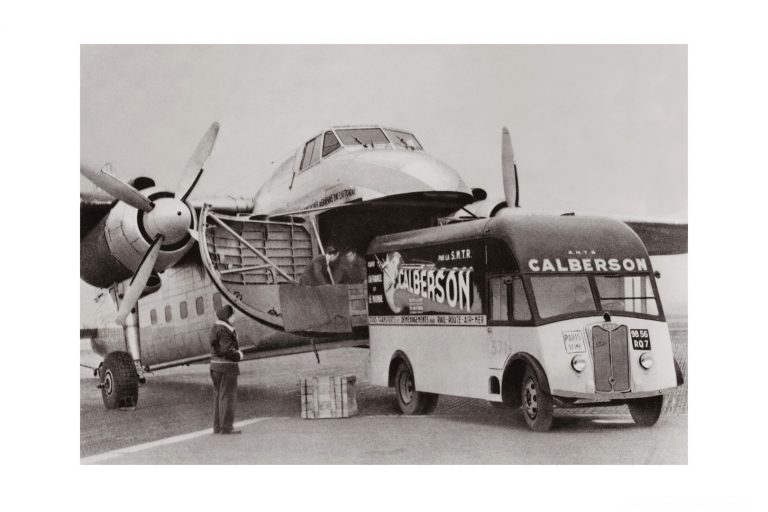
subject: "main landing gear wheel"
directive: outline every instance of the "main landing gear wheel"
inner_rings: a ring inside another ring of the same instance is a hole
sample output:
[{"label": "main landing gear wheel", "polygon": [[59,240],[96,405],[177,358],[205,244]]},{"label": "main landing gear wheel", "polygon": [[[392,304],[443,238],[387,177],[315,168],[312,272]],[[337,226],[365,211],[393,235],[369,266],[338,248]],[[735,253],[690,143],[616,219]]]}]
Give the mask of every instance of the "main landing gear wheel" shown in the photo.
[{"label": "main landing gear wheel", "polygon": [[541,381],[534,370],[529,365],[525,371],[522,382],[521,391],[522,412],[525,420],[530,429],[537,432],[544,432],[549,430],[551,426],[553,418],[553,401],[551,395],[543,389]]},{"label": "main landing gear wheel", "polygon": [[635,423],[640,426],[649,427],[655,425],[661,414],[663,403],[663,395],[659,395],[652,397],[632,400],[628,402],[629,411]]},{"label": "main landing gear wheel", "polygon": [[421,392],[416,391],[413,372],[409,364],[404,361],[401,361],[396,372],[395,379],[395,388],[398,405],[403,414],[410,415],[418,415],[429,414],[434,411],[438,403],[439,395],[437,394]]},{"label": "main landing gear wheel", "polygon": [[132,356],[126,352],[111,352],[106,356],[99,369],[100,385],[104,404],[107,409],[114,409],[124,407],[135,407],[138,401],[138,389],[139,379]]}]

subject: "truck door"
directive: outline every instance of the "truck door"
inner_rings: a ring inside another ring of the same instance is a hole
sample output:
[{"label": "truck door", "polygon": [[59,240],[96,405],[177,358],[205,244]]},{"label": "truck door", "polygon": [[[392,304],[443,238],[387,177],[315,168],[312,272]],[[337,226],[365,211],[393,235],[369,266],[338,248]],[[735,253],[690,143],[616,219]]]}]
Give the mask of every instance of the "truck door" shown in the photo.
[{"label": "truck door", "polygon": [[500,369],[510,345],[510,331],[509,327],[510,311],[510,293],[511,275],[493,275],[488,277],[488,286],[487,290],[488,298],[488,368]]}]

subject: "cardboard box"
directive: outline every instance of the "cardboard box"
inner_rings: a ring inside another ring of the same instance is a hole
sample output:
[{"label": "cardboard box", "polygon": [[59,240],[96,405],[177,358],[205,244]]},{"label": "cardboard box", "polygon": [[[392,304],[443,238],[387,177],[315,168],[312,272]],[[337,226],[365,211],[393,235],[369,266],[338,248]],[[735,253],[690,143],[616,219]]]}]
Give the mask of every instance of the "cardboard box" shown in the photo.
[{"label": "cardboard box", "polygon": [[301,416],[305,419],[338,418],[346,418],[357,414],[356,389],[356,376],[322,376],[320,377],[307,377],[299,379],[299,383],[301,390]]}]

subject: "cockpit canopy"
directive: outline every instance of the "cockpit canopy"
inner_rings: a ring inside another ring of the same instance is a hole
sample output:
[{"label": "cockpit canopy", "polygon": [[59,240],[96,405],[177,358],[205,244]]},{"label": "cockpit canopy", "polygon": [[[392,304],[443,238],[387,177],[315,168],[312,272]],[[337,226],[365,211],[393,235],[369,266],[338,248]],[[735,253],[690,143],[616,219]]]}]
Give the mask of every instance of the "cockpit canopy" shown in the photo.
[{"label": "cockpit canopy", "polygon": [[327,157],[341,148],[359,146],[372,149],[380,148],[412,150],[424,150],[414,135],[405,131],[375,126],[369,127],[335,127],[317,136],[305,144],[301,163],[300,170],[310,167],[323,158]]}]

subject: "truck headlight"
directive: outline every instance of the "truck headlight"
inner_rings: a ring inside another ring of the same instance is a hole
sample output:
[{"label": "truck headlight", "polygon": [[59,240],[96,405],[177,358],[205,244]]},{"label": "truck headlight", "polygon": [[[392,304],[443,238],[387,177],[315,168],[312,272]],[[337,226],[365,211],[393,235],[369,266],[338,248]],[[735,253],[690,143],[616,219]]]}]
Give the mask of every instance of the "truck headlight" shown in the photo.
[{"label": "truck headlight", "polygon": [[572,358],[571,363],[573,369],[577,372],[581,372],[587,367],[587,362],[584,356],[579,353]]},{"label": "truck headlight", "polygon": [[647,370],[651,368],[652,367],[654,363],[652,355],[648,352],[644,352],[639,358],[639,362],[642,367]]}]

